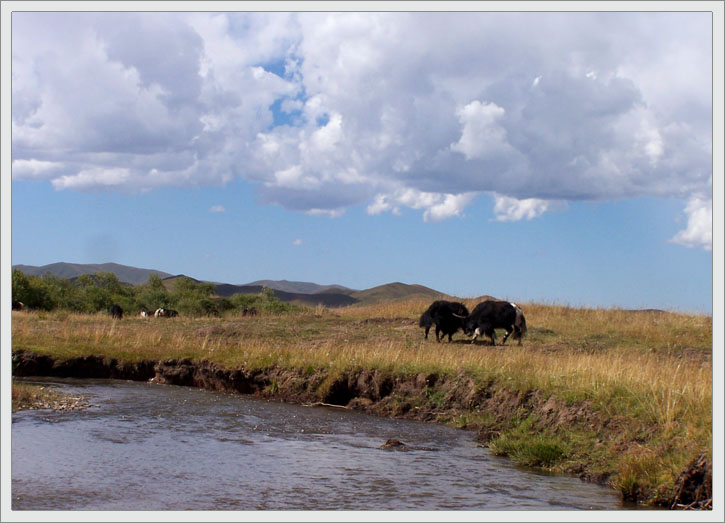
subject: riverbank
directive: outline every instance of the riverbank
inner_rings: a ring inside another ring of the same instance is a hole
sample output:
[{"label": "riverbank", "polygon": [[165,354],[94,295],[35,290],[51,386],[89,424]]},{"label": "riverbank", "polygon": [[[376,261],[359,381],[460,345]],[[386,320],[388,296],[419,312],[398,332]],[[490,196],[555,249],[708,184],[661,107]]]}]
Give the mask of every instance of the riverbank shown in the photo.
[{"label": "riverbank", "polygon": [[708,345],[708,318],[616,311],[592,311],[529,305],[525,309],[531,333],[522,346],[469,345],[459,333],[452,344],[425,341],[416,324],[420,303],[391,307],[314,311],[301,314],[238,319],[175,319],[164,321],[132,319],[115,322],[103,316],[42,315],[23,313],[13,315],[13,374],[22,375],[135,379],[229,391],[303,404],[328,404],[382,416],[400,417],[475,429],[479,443],[522,464],[610,485],[631,501],[674,508],[706,508],[711,495],[712,415],[711,349]]},{"label": "riverbank", "polygon": [[75,396],[61,392],[45,386],[27,383],[17,383],[13,379],[12,388],[12,411],[13,413],[23,410],[48,409],[57,410],[79,410],[89,407],[90,403],[83,396]]}]

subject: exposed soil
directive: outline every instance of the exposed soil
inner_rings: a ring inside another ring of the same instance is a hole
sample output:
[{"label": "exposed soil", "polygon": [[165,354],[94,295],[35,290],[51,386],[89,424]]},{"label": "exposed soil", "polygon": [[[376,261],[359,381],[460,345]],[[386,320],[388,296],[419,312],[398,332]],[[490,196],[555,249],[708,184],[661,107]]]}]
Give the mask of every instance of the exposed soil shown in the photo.
[{"label": "exposed soil", "polygon": [[[432,374],[400,377],[376,370],[360,370],[330,377],[324,372],[272,368],[256,370],[223,368],[208,361],[175,360],[149,361],[121,364],[115,360],[92,356],[61,360],[27,351],[15,351],[13,355],[13,375],[17,377],[28,376],[42,376],[122,379],[153,382],[254,395],[285,402],[304,404],[321,404],[352,409],[379,416],[402,418],[441,423],[460,422],[468,417],[475,420],[466,427],[476,431],[475,439],[484,446],[512,426],[512,413],[537,418],[536,430],[563,430],[576,425],[604,435],[617,433],[622,420],[605,418],[586,403],[567,405],[536,390],[516,391],[492,382],[483,385],[463,374],[453,376]],[[705,456],[700,456],[682,472],[676,486],[677,493],[672,499],[658,500],[659,504],[675,509],[692,508],[711,509],[712,489],[712,466]],[[567,471],[585,480],[609,485],[611,473],[593,473],[586,463],[576,463]],[[640,492],[632,501],[645,501],[651,493]],[[388,448],[404,449],[402,443]]]},{"label": "exposed soil", "polygon": [[701,455],[692,462],[681,474],[677,482],[677,493],[671,503],[669,508],[678,509],[712,509],[712,465],[705,457]]}]

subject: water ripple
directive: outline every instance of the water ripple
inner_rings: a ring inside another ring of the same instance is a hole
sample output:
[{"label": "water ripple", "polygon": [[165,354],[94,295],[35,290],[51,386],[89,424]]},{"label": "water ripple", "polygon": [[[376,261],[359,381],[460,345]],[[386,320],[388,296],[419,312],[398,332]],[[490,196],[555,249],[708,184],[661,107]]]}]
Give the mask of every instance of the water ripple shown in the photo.
[{"label": "water ripple", "polygon": [[[475,445],[469,432],[423,423],[372,417],[338,409],[310,408],[197,389],[107,380],[46,380],[70,392],[87,395],[98,408],[68,412],[25,411],[12,415],[12,509],[17,510],[586,510],[617,510],[625,508],[616,492],[572,478],[537,475],[521,469]],[[411,445],[434,448],[437,452],[380,450],[379,446],[392,437]]]}]

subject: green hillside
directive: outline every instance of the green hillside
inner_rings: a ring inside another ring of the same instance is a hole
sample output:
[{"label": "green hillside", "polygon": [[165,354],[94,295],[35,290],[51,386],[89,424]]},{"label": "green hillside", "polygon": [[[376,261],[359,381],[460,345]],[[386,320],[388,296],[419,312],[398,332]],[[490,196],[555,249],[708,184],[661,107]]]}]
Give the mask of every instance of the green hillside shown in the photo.
[{"label": "green hillside", "polygon": [[424,286],[415,284],[411,285],[398,282],[394,282],[364,290],[351,293],[350,296],[365,304],[372,304],[386,301],[413,298],[428,298],[432,300],[446,298],[445,294],[439,292]]}]

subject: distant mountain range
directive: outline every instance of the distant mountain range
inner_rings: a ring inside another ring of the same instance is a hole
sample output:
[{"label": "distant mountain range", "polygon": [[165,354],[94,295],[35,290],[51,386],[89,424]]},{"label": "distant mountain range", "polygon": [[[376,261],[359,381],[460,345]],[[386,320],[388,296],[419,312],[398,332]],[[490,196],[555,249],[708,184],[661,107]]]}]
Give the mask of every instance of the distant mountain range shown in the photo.
[{"label": "distant mountain range", "polygon": [[112,263],[96,264],[80,264],[61,262],[42,266],[16,265],[11,266],[14,269],[18,269],[27,275],[43,276],[47,271],[60,278],[73,279],[84,274],[93,274],[97,272],[109,272],[115,274],[119,281],[135,285],[142,284],[147,282],[151,274],[158,274],[162,279],[172,276],[171,274],[156,270],[144,269]]},{"label": "distant mountain range", "polygon": [[[356,290],[338,285],[320,285],[315,283],[280,280],[259,280],[248,284],[238,285],[214,282],[203,282],[215,284],[217,296],[228,297],[236,293],[251,294],[259,294],[265,286],[272,289],[277,298],[285,302],[295,302],[313,306],[319,304],[331,307],[336,307],[362,303],[368,304],[391,300],[415,297],[430,299],[440,299],[445,297],[444,293],[419,285],[412,285],[396,282],[383,285],[364,290]],[[77,264],[60,262],[43,266],[14,265],[12,269],[18,269],[26,274],[41,276],[47,272],[62,278],[74,279],[83,274],[93,274],[100,271],[114,273],[121,282],[135,285],[146,283],[152,274],[158,274],[166,285],[172,285],[174,280],[185,275],[172,275],[159,270],[144,269],[112,263],[98,264]],[[203,281],[191,278],[198,283]]]},{"label": "distant mountain range", "polygon": [[[273,290],[276,297],[281,301],[302,303],[308,305],[313,305],[321,304],[330,307],[336,307],[350,305],[362,301],[344,293],[326,292],[300,293],[294,292],[289,292],[277,289],[273,284],[280,283],[272,280],[264,280],[268,285],[247,284],[243,285],[236,285],[220,283],[214,283],[216,287],[216,295],[223,297],[229,297],[235,294],[257,294],[261,292],[265,286]],[[185,275],[178,275],[163,279],[164,283],[170,287],[176,279]],[[294,282],[306,285],[311,289],[327,287],[311,283],[299,282]],[[282,281],[281,286],[284,288],[295,288],[284,284],[289,282]],[[198,283],[201,281],[191,278],[191,279]]]},{"label": "distant mountain range", "polygon": [[321,285],[314,283],[283,280],[258,280],[244,285],[256,286],[265,286],[272,289],[286,292],[306,294],[329,293],[334,293],[349,294],[357,291],[338,285]]}]

